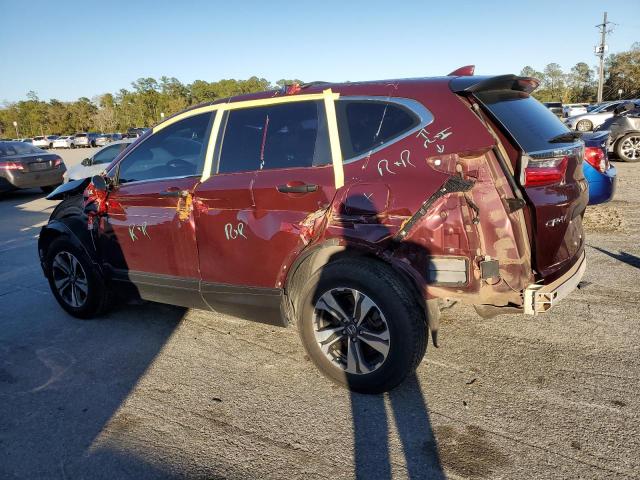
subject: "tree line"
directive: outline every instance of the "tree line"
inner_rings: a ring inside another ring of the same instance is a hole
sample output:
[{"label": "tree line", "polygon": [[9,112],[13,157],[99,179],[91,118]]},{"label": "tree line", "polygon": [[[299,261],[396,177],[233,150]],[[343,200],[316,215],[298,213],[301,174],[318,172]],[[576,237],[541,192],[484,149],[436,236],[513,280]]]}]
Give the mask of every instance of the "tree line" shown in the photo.
[{"label": "tree line", "polygon": [[[539,71],[529,66],[523,68],[519,75],[540,79],[540,87],[533,92],[534,97],[544,102],[551,101],[567,103],[591,103],[597,100],[598,79],[596,68],[591,68],[586,62],[579,62],[565,73],[559,64],[553,63],[547,64],[543,71]],[[605,79],[603,91],[603,100],[610,100],[640,98],[640,42],[635,42],[630,50],[610,55],[605,59]]]},{"label": "tree line", "polygon": [[[162,113],[167,117],[192,105],[235,95],[257,92],[275,88],[300,80],[280,80],[273,84],[263,78],[253,77],[246,80],[225,79],[215,82],[197,80],[189,84],[184,84],[174,77],[163,76],[158,80],[151,78],[141,78],[132,83],[130,89],[121,89],[115,93],[106,93],[93,98],[82,97],[75,101],[65,102],[53,99],[47,102],[39,99],[36,92],[28,92],[26,100],[5,104],[0,110],[0,137],[16,137],[13,121],[18,123],[19,136],[26,137],[49,134],[64,134],[82,131],[121,132],[133,127],[148,127],[160,122]],[[557,63],[550,63],[540,72],[529,66],[522,68],[521,75],[538,78],[542,83],[533,95],[541,101],[560,101],[564,103],[595,102],[597,92],[597,75],[595,69],[584,62],[579,62],[565,73]],[[640,98],[640,42],[635,42],[630,50],[610,55],[606,58],[604,93],[604,100],[619,99],[618,91],[622,90],[621,98]]]}]

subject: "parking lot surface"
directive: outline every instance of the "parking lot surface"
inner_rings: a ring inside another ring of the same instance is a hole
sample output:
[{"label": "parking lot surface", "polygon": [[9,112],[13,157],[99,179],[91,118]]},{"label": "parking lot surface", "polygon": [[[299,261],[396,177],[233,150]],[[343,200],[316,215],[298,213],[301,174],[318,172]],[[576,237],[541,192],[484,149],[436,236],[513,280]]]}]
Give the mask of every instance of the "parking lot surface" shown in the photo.
[{"label": "parking lot surface", "polygon": [[[588,209],[586,220],[588,266],[583,286],[547,315],[532,318],[512,314],[483,320],[469,307],[456,304],[443,314],[440,349],[430,347],[415,377],[386,396],[354,395],[324,379],[307,359],[294,329],[283,329],[245,322],[231,317],[155,304],[120,305],[100,320],[80,321],[69,316],[57,305],[42,274],[36,254],[37,233],[55,205],[37,190],[21,191],[0,197],[0,478],[255,478],[320,479],[365,478],[640,478],[640,200],[638,196],[640,165],[618,163],[619,189],[613,202]],[[79,162],[89,150],[61,151],[68,165]]]}]

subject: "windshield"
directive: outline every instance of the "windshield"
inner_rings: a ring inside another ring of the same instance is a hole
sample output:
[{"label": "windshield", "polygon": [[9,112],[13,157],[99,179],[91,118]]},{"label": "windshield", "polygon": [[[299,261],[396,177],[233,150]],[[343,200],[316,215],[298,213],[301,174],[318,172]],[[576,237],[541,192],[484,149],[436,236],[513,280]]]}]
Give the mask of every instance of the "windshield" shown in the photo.
[{"label": "windshield", "polygon": [[[481,92],[476,96],[515,139],[525,152],[530,152],[560,148],[563,144],[549,142],[553,138],[571,131],[545,106],[527,93],[508,90]],[[572,144],[571,140],[562,143]]]},{"label": "windshield", "polygon": [[0,142],[0,157],[15,156],[27,155],[34,154],[47,154],[44,151],[28,143],[20,142]]}]

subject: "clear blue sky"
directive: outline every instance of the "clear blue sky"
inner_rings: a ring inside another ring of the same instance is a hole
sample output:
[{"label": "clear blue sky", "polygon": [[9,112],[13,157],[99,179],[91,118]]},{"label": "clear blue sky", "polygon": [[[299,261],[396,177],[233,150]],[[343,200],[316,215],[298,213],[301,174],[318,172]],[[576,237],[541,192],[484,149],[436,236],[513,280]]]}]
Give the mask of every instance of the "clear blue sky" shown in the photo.
[{"label": "clear blue sky", "polygon": [[599,40],[596,27],[605,8],[616,25],[608,43],[610,52],[625,50],[640,39],[640,0],[552,0],[510,2],[450,0],[440,1],[287,1],[145,1],[60,1],[0,0],[0,102],[24,99],[27,91],[35,90],[42,99],[72,100],[130,87],[130,82],[140,77],[174,76],[187,84],[196,79],[215,81],[224,78],[247,78],[253,74],[274,81],[283,78],[336,81],[443,75],[460,66],[471,63],[477,66],[476,73],[517,73],[527,64],[541,70],[548,62],[558,62],[566,71],[580,60],[595,66],[593,47]]}]

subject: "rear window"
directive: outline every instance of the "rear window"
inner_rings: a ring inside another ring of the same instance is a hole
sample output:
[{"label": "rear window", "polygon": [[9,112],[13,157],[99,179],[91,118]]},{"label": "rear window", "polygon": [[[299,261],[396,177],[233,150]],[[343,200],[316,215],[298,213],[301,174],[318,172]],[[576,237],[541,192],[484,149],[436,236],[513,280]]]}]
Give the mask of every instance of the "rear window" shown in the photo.
[{"label": "rear window", "polygon": [[86,137],[87,135],[83,133],[79,134],[76,134],[75,137],[77,138]]},{"label": "rear window", "polygon": [[0,157],[13,156],[27,155],[32,154],[45,154],[46,152],[28,143],[22,142],[2,142],[0,145]]},{"label": "rear window", "polygon": [[[546,107],[527,93],[508,90],[502,91],[490,91],[477,94],[478,98],[483,104],[514,138],[524,151],[530,153],[535,151],[562,148],[563,143],[549,143],[550,139],[564,133],[569,132],[568,128]],[[573,142],[565,142],[569,145]]]},{"label": "rear window", "polygon": [[42,140],[45,138],[41,136],[37,136],[39,137],[34,137],[34,140]]},{"label": "rear window", "polygon": [[337,103],[336,111],[339,122],[341,150],[345,159],[352,158],[376,148],[403,134],[418,125],[419,121],[418,117],[411,111],[394,103],[372,100],[342,100]]}]

